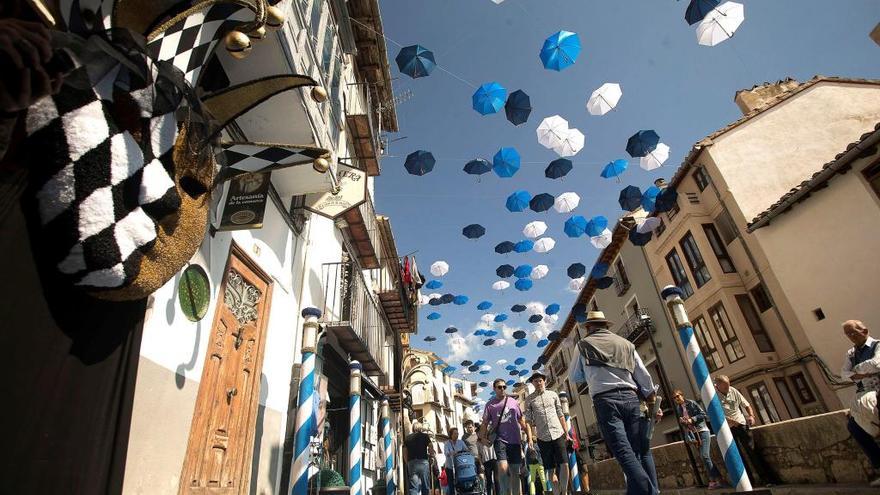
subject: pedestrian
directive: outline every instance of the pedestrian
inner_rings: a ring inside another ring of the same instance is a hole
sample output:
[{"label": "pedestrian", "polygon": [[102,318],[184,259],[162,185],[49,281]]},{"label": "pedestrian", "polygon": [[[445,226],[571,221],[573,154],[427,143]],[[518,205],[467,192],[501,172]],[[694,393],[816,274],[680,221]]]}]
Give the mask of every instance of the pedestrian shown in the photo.
[{"label": "pedestrian", "polygon": [[[875,470],[880,470],[880,449],[876,437],[880,431],[878,427],[877,394],[880,389],[880,355],[878,351],[880,342],[870,336],[867,326],[859,320],[848,320],[842,324],[844,333],[854,346],[848,350],[842,367],[841,376],[856,383],[856,394],[851,405],[847,426],[849,432],[868,458]],[[880,476],[869,484],[874,487],[880,487]]]},{"label": "pedestrian", "polygon": [[499,480],[500,494],[505,495],[509,493],[520,495],[520,486],[517,482],[518,476],[522,462],[522,435],[521,430],[525,430],[529,444],[533,443],[531,433],[526,424],[517,400],[506,394],[507,386],[504,379],[498,378],[493,383],[495,396],[486,403],[479,436],[483,442],[491,444],[494,448],[497,463],[496,470]]},{"label": "pedestrian", "polygon": [[533,437],[536,433],[544,470],[551,477],[556,474],[552,487],[554,495],[563,495],[567,489],[570,475],[567,457],[568,426],[562,408],[561,402],[557,393],[546,389],[546,376],[537,370],[529,379],[535,390],[526,397],[524,415],[527,423],[534,428]]},{"label": "pedestrian", "polygon": [[756,423],[752,407],[745,397],[735,388],[731,386],[729,377],[725,375],[718,375],[715,379],[715,386],[728,424],[735,442],[740,453],[745,462],[745,467],[752,482],[757,485],[755,474],[768,487],[779,483],[777,478],[761,455],[755,447],[753,437],[749,429]]},{"label": "pedestrian", "polygon": [[536,495],[536,487],[538,487],[537,491],[538,495],[543,495],[547,485],[546,470],[546,465],[542,459],[540,442],[538,448],[526,446],[526,463],[528,464],[529,478],[528,491],[530,495]]},{"label": "pedestrian", "polygon": [[642,396],[651,410],[656,399],[656,393],[653,381],[632,343],[608,330],[613,325],[601,311],[589,311],[584,322],[579,324],[588,333],[578,344],[578,351],[570,372],[570,380],[577,384],[586,383],[596,411],[599,427],[606,444],[621,467],[626,477],[626,495],[655,495],[659,490],[652,480],[656,479],[653,463],[649,457],[651,449],[643,449],[645,442],[644,422],[640,408]]},{"label": "pedestrian", "polygon": [[686,433],[686,440],[697,445],[700,450],[701,457],[709,477],[708,489],[713,490],[723,487],[721,474],[711,459],[711,434],[707,423],[708,417],[700,404],[684,397],[684,393],[680,390],[674,390],[673,398],[679,413],[679,420]]},{"label": "pedestrian", "polygon": [[409,494],[414,495],[429,495],[431,488],[431,468],[429,460],[434,456],[433,443],[429,435],[425,433],[421,422],[414,422],[413,427],[413,432],[405,438],[404,443],[406,466],[408,476]]},{"label": "pedestrian", "polygon": [[463,440],[459,439],[459,432],[457,427],[453,427],[449,429],[449,439],[444,444],[443,452],[445,457],[444,469],[446,473],[447,487],[447,493],[450,495],[455,495],[455,473],[454,468],[455,456],[462,452],[468,452],[469,448]]},{"label": "pedestrian", "polygon": [[462,438],[472,455],[476,464],[477,474],[484,487],[485,485],[485,481],[484,466],[480,459],[480,444],[475,425],[472,420],[469,419],[464,422],[465,434]]},{"label": "pedestrian", "polygon": [[[485,479],[485,488],[488,495],[500,495],[499,483],[497,474],[496,465],[497,461],[495,455],[494,446],[480,442],[479,446],[480,458],[483,468]],[[478,426],[477,430],[481,429]]]},{"label": "pedestrian", "polygon": [[591,495],[589,474],[588,467],[589,462],[588,459],[593,459],[589,452],[594,449],[592,446],[584,447],[582,442],[578,449],[573,446],[571,447],[574,452],[581,482],[581,490],[584,495]]}]

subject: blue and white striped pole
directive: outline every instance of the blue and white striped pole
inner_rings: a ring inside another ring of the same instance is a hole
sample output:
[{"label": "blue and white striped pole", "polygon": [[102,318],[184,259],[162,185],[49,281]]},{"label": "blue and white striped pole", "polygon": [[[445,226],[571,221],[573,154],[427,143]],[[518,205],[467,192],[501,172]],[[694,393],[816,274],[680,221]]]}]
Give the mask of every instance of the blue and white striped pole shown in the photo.
[{"label": "blue and white striped pole", "polygon": [[387,397],[383,397],[381,404],[382,411],[381,414],[381,428],[383,439],[383,452],[385,459],[385,469],[386,491],[387,495],[396,495],[397,490],[394,480],[394,451],[391,424],[390,406]]},{"label": "blue and white striped pole", "polygon": [[361,377],[362,365],[357,361],[351,361],[350,366],[350,402],[349,406],[350,420],[349,443],[349,475],[350,495],[363,495],[362,486],[362,430],[361,407]]},{"label": "blue and white striped pole", "polygon": [[[574,450],[568,454],[568,460],[571,483],[572,493],[579,493],[581,490],[581,483],[579,470],[577,464],[576,452]],[[568,426],[568,433],[572,440],[575,438],[575,434],[571,420],[568,394],[565,392],[560,392],[559,396],[564,417]]]},{"label": "blue and white striped pole", "polygon": [[310,458],[310,437],[315,426],[312,421],[314,410],[316,347],[317,334],[319,327],[318,320],[321,315],[321,311],[314,307],[304,308],[301,314],[305,320],[303,324],[301,354],[302,352],[301,375],[295,420],[294,451],[292,474],[294,482],[291,494],[295,495],[308,493]]},{"label": "blue and white striped pole", "polygon": [[701,391],[701,396],[711,423],[715,431],[718,444],[726,465],[731,486],[735,487],[736,491],[752,491],[752,487],[742,459],[725,417],[724,412],[706,364],[684,306],[681,289],[675,286],[666,286],[660,294],[666,302],[678,329],[680,339],[690,361],[695,380]]}]

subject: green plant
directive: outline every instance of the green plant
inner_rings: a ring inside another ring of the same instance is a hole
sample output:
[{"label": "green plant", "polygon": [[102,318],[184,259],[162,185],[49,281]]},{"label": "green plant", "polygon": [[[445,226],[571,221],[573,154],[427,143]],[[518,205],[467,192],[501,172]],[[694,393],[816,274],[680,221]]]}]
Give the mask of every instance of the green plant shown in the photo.
[{"label": "green plant", "polygon": [[320,487],[339,487],[346,486],[345,481],[341,474],[332,469],[322,469],[319,474]]}]

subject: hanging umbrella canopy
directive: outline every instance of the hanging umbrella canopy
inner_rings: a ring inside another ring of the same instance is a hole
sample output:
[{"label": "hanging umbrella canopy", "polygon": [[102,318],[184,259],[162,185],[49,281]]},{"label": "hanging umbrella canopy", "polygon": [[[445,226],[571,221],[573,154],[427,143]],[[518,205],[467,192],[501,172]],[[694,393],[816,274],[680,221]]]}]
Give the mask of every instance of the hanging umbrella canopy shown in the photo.
[{"label": "hanging umbrella canopy", "polygon": [[514,274],[517,278],[528,278],[531,274],[533,270],[532,265],[524,264],[516,267]]},{"label": "hanging umbrella canopy", "polygon": [[526,332],[522,330],[517,330],[512,333],[513,338],[517,339],[521,339],[526,338]]},{"label": "hanging umbrella canopy", "polygon": [[468,372],[475,372],[479,371],[479,366],[474,365],[470,365],[467,369]]},{"label": "hanging umbrella canopy", "polygon": [[582,215],[574,215],[567,219],[565,222],[563,231],[568,237],[575,238],[582,236],[586,230],[588,222]]},{"label": "hanging umbrella canopy", "polygon": [[510,283],[506,281],[500,280],[501,281],[497,281],[492,284],[492,288],[495,290],[501,291],[506,289],[510,287]]},{"label": "hanging umbrella canopy", "polygon": [[542,63],[545,69],[551,70],[560,71],[574,64],[581,51],[581,45],[580,40],[577,34],[572,32],[562,30],[555,33],[546,39],[539,54]]},{"label": "hanging umbrella canopy", "polygon": [[551,208],[554,204],[555,198],[551,194],[547,193],[541,193],[536,195],[530,200],[529,205],[530,209],[536,212],[542,212],[546,211]]},{"label": "hanging umbrella canopy", "polygon": [[719,0],[691,0],[685,12],[685,20],[690,25],[696,24],[703,20],[712,10],[720,4]]},{"label": "hanging umbrella canopy", "polygon": [[514,365],[515,364],[518,366],[525,364],[526,360],[524,357],[519,357],[514,361]]},{"label": "hanging umbrella canopy", "polygon": [[478,385],[480,387],[487,387],[489,384],[486,382],[479,382]]},{"label": "hanging umbrella canopy", "polygon": [[505,366],[505,370],[508,371],[517,370],[517,366],[512,364],[510,365]]},{"label": "hanging umbrella canopy", "polygon": [[595,216],[587,223],[586,233],[591,236],[597,236],[601,235],[608,225],[608,221],[606,217],[599,215],[600,216]]},{"label": "hanging umbrella canopy", "polygon": [[605,83],[593,92],[588,100],[586,107],[589,113],[593,115],[604,115],[616,107],[622,95],[622,91],[619,84],[615,83]]},{"label": "hanging umbrella canopy", "polygon": [[590,274],[591,278],[600,278],[605,276],[609,268],[609,264],[604,262],[599,262],[597,261],[592,268]]},{"label": "hanging umbrella canopy", "polygon": [[584,276],[586,272],[586,268],[584,264],[580,263],[573,263],[568,267],[567,272],[568,276],[572,279],[580,278]]},{"label": "hanging umbrella canopy", "polygon": [[577,129],[571,127],[565,134],[558,144],[552,148],[559,156],[564,157],[574,156],[584,147],[585,141],[585,137],[583,133]]},{"label": "hanging umbrella canopy", "polygon": [[438,297],[434,297],[436,298],[431,298],[428,303],[429,305],[434,306],[438,306],[443,304],[440,298]]},{"label": "hanging umbrella canopy", "polygon": [[541,221],[534,221],[527,224],[522,231],[524,235],[528,238],[536,238],[544,234],[547,230],[547,226],[545,222]]},{"label": "hanging umbrella canopy", "polygon": [[[541,348],[545,347],[549,344],[549,340],[545,339],[541,339],[536,343],[536,347]],[[533,365],[533,370],[535,370],[541,366],[540,363],[535,363],[535,365]]]},{"label": "hanging umbrella canopy", "polygon": [[485,228],[481,225],[477,224],[470,224],[462,229],[462,234],[466,237],[470,239],[477,239],[483,236],[486,232]]},{"label": "hanging umbrella canopy", "polygon": [[503,147],[493,156],[493,170],[500,178],[508,178],[513,177],[520,168],[521,159],[517,150],[511,147]]},{"label": "hanging umbrella canopy", "polygon": [[521,90],[516,90],[509,95],[505,104],[505,113],[508,121],[515,125],[521,125],[527,121],[532,110],[529,96]]},{"label": "hanging umbrella canopy", "polygon": [[635,229],[630,231],[628,236],[633,245],[638,246],[643,246],[647,244],[651,240],[652,236],[651,232],[644,233],[640,233]]},{"label": "hanging umbrella canopy", "polygon": [[456,295],[453,300],[453,304],[458,305],[462,305],[466,304],[469,300],[468,296],[462,295]]},{"label": "hanging umbrella canopy", "polygon": [[524,253],[532,250],[535,244],[532,240],[522,240],[517,242],[514,246],[514,251],[518,253]]},{"label": "hanging umbrella canopy", "polygon": [[531,323],[537,323],[543,320],[543,316],[539,314],[534,314],[529,317],[528,321]]},{"label": "hanging umbrella canopy", "polygon": [[490,338],[484,340],[482,345],[485,346],[490,346],[494,344],[495,343],[495,339]]},{"label": "hanging umbrella canopy", "polygon": [[[515,343],[515,347],[520,348],[524,347],[529,344],[527,339],[517,339]],[[528,373],[528,370],[521,370],[519,373],[520,376],[523,376]]]},{"label": "hanging umbrella canopy", "polygon": [[549,359],[546,355],[541,355],[535,360],[539,363],[543,365],[546,364]]},{"label": "hanging umbrella canopy", "polygon": [[426,342],[433,342],[437,340],[437,338],[433,336],[428,336],[424,338],[425,343]]},{"label": "hanging umbrella canopy", "polygon": [[533,281],[530,279],[518,279],[515,284],[515,288],[520,291],[527,291],[531,289],[533,285]]},{"label": "hanging umbrella canopy", "polygon": [[641,168],[645,170],[650,171],[660,167],[669,157],[670,149],[665,143],[658,143],[655,149],[639,159]]},{"label": "hanging umbrella canopy", "polygon": [[580,291],[586,283],[586,279],[582,277],[581,278],[573,279],[569,281],[569,289],[576,292]]},{"label": "hanging umbrella canopy", "polygon": [[614,278],[609,276],[606,276],[601,278],[596,281],[596,286],[601,289],[605,289],[609,287],[614,284]]},{"label": "hanging umbrella canopy", "polygon": [[447,262],[443,261],[436,261],[431,265],[430,270],[431,274],[437,277],[441,277],[445,275],[449,270],[449,266]]},{"label": "hanging umbrella canopy", "polygon": [[707,14],[704,19],[699,22],[696,29],[696,35],[699,44],[705,46],[714,46],[732,37],[744,20],[744,8],[742,4],[736,2],[728,1],[718,6]]},{"label": "hanging umbrella canopy", "polygon": [[632,211],[638,209],[641,204],[642,192],[638,187],[630,185],[621,190],[618,200],[619,205],[623,210]]},{"label": "hanging umbrella canopy", "polygon": [[432,72],[436,64],[433,53],[420,45],[411,45],[401,49],[395,59],[400,72],[409,76],[414,79],[427,76]]},{"label": "hanging umbrella canopy", "polygon": [[520,304],[516,304],[511,307],[511,311],[515,313],[520,313],[526,310],[527,309],[525,305]]},{"label": "hanging umbrella canopy", "polygon": [[498,333],[498,331],[494,330],[486,330],[484,333],[485,336],[492,337],[497,335]]},{"label": "hanging umbrella canopy", "polygon": [[558,331],[553,331],[548,334],[547,339],[552,342],[553,341],[557,340],[561,337],[561,333]]},{"label": "hanging umbrella canopy", "polygon": [[582,303],[577,303],[573,305],[571,312],[574,316],[577,322],[585,322],[587,315],[587,309],[586,304]]},{"label": "hanging umbrella canopy", "polygon": [[528,191],[522,190],[518,190],[507,197],[505,205],[508,211],[513,212],[522,212],[528,207],[532,197]]},{"label": "hanging umbrella canopy", "polygon": [[447,334],[451,334],[459,332],[457,331],[459,330],[455,327],[451,326],[449,327],[447,327],[444,332]]},{"label": "hanging umbrella canopy", "polygon": [[453,294],[448,293],[443,295],[440,299],[443,304],[448,304],[453,302],[455,297]]},{"label": "hanging umbrella canopy", "polygon": [[556,212],[561,213],[569,213],[579,205],[580,199],[579,195],[573,192],[565,192],[556,197],[553,207]]},{"label": "hanging umbrella canopy", "polygon": [[472,334],[475,336],[481,336],[485,335],[484,330],[485,329],[478,329]]},{"label": "hanging umbrella canopy", "polygon": [[569,123],[559,115],[553,115],[542,120],[536,130],[537,138],[539,143],[546,148],[551,149],[559,145],[566,136],[569,129]]},{"label": "hanging umbrella canopy", "polygon": [[590,237],[590,241],[593,246],[599,249],[603,249],[611,244],[613,239],[613,235],[612,231],[606,228],[599,235]]},{"label": "hanging umbrella canopy", "polygon": [[509,370],[509,375],[512,376],[518,376],[519,374],[519,370],[511,370],[510,372]]},{"label": "hanging umbrella canopy", "polygon": [[442,281],[436,280],[431,280],[424,286],[428,289],[434,290],[437,289],[441,288],[443,285]]},{"label": "hanging umbrella canopy", "polygon": [[496,245],[494,249],[496,253],[500,254],[504,254],[509,253],[514,250],[515,244],[510,241],[504,241]]},{"label": "hanging umbrella canopy", "polygon": [[496,361],[496,364],[501,365],[503,365],[507,363],[507,360],[505,359],[500,359]]},{"label": "hanging umbrella canopy", "polygon": [[544,277],[549,273],[549,269],[547,265],[542,265],[535,266],[532,272],[531,278],[534,280],[542,279]]},{"label": "hanging umbrella canopy", "polygon": [[473,175],[482,175],[491,171],[492,167],[491,163],[486,160],[482,159],[475,159],[466,163],[463,170],[468,174]]},{"label": "hanging umbrella canopy", "polygon": [[674,188],[665,188],[658,194],[655,200],[655,206],[654,210],[657,212],[667,212],[674,208],[677,204],[678,195],[677,192]]},{"label": "hanging umbrella canopy", "polygon": [[493,303],[484,300],[477,305],[477,309],[480,310],[486,310],[492,307]]},{"label": "hanging umbrella canopy", "polygon": [[544,253],[548,252],[554,248],[555,244],[555,240],[549,237],[544,237],[535,242],[534,250],[539,253]]},{"label": "hanging umbrella canopy", "polygon": [[646,211],[651,212],[655,210],[656,204],[656,199],[662,190],[655,186],[651,186],[643,192],[641,203],[642,206]]},{"label": "hanging umbrella canopy", "polygon": [[564,158],[560,158],[552,161],[545,169],[545,177],[551,179],[557,179],[566,176],[573,168],[573,163],[569,160]]},{"label": "hanging umbrella canopy", "polygon": [[601,177],[606,178],[616,177],[623,173],[627,169],[628,165],[628,161],[624,159],[618,159],[609,163],[605,166],[600,174]]},{"label": "hanging umbrella canopy", "polygon": [[632,158],[636,158],[645,156],[656,148],[660,138],[658,134],[653,130],[640,130],[628,139],[626,149]]},{"label": "hanging umbrella canopy", "polygon": [[556,303],[551,303],[553,304],[548,305],[545,310],[545,314],[549,315],[553,315],[557,314],[560,310],[560,305]]},{"label": "hanging umbrella canopy", "polygon": [[[475,361],[474,360],[474,364],[482,367],[483,366],[487,363],[486,362],[484,359],[479,359]],[[491,367],[490,366],[486,366],[487,369],[491,369]],[[486,385],[481,385],[484,386]]]},{"label": "hanging umbrella canopy", "polygon": [[505,105],[505,101],[507,97],[507,90],[497,82],[490,82],[481,85],[472,96],[472,108],[482,115],[486,115],[496,113]]},{"label": "hanging umbrella canopy", "polygon": [[499,266],[496,270],[496,274],[498,277],[505,278],[509,277],[513,275],[515,270],[513,266],[508,264],[504,264]]},{"label": "hanging umbrella canopy", "polygon": [[508,315],[504,313],[499,313],[501,314],[496,315],[494,319],[495,322],[502,322],[507,320],[508,319]]},{"label": "hanging umbrella canopy", "polygon": [[413,175],[422,176],[432,171],[435,164],[435,160],[431,152],[421,150],[408,154],[404,166],[408,172]]},{"label": "hanging umbrella canopy", "polygon": [[436,320],[440,318],[441,316],[440,314],[436,312],[431,312],[427,317],[428,320]]},{"label": "hanging umbrella canopy", "polygon": [[662,221],[659,217],[645,217],[636,219],[636,230],[641,234],[653,232],[657,227],[659,227]]}]

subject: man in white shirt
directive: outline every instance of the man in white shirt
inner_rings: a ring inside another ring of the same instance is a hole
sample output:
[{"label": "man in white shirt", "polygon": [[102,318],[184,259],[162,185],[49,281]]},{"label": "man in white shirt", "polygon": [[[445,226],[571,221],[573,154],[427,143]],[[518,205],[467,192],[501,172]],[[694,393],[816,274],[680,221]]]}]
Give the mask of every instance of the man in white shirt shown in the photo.
[{"label": "man in white shirt", "polygon": [[[880,469],[880,448],[874,436],[878,433],[877,394],[880,389],[880,341],[872,338],[866,325],[858,320],[848,320],[842,324],[845,336],[853,343],[853,347],[847,351],[841,373],[843,377],[856,383],[856,395],[850,409],[850,415],[847,426],[853,438],[858,444],[870,461],[875,470]],[[880,476],[871,482],[871,486],[880,487]]]}]

